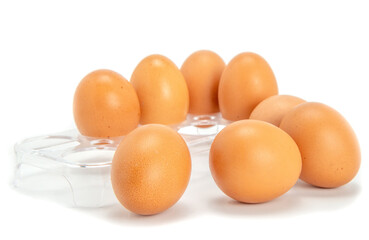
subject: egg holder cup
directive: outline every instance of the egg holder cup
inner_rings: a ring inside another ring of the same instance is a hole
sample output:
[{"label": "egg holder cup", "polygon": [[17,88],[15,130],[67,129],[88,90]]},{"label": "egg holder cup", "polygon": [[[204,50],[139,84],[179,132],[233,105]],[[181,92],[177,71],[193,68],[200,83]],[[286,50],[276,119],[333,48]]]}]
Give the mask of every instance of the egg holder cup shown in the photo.
[{"label": "egg holder cup", "polygon": [[[105,139],[88,137],[80,135],[77,130],[70,130],[64,132],[25,139],[15,145],[16,161],[14,180],[13,185],[21,191],[32,195],[36,194],[70,206],[81,207],[100,207],[110,205],[117,202],[112,189],[110,178],[111,162],[115,151],[119,143],[123,137]],[[208,115],[188,115],[186,120],[180,124],[171,126],[180,133],[188,145],[193,163],[192,178],[204,171],[208,169],[204,169],[205,164],[195,164],[195,161],[199,161],[209,151],[211,143],[218,132],[229,123],[218,114]]]}]

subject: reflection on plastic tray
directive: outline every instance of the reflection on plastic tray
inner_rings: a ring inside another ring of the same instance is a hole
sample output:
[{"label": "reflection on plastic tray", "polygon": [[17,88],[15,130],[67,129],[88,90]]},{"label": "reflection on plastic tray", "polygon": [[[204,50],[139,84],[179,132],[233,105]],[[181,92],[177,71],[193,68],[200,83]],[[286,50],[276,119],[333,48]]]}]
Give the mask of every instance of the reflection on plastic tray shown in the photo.
[{"label": "reflection on plastic tray", "polygon": [[[61,133],[31,138],[22,141],[15,146],[16,158],[17,162],[14,183],[15,187],[27,193],[43,195],[56,201],[79,207],[98,207],[112,204],[117,201],[114,196],[110,180],[110,172],[111,162],[116,148],[123,137],[107,139],[101,139],[86,137],[79,134],[77,130],[72,130]],[[189,115],[186,121],[178,125],[172,126],[175,129],[183,136],[190,150],[193,163],[192,178],[203,171],[207,171],[207,160],[206,164],[194,161],[204,160],[204,155],[209,151],[211,143],[217,133],[226,126],[228,122],[222,119],[220,114],[197,116]]]}]

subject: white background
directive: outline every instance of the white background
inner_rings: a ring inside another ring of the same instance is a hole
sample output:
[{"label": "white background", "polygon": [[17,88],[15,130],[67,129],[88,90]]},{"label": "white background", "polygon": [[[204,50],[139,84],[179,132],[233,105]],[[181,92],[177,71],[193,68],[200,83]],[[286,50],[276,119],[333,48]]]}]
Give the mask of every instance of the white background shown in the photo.
[{"label": "white background", "polygon": [[[129,4],[122,1],[15,1],[0,1],[0,128],[0,159],[2,163],[0,170],[0,203],[1,239],[25,239],[30,236],[39,239],[129,239],[138,237],[168,239],[201,237],[205,239],[213,238],[272,239],[276,238],[295,239],[325,238],[330,239],[368,239],[369,192],[368,188],[369,172],[368,158],[369,130],[368,106],[369,56],[369,8],[364,1],[305,1],[304,5],[296,1],[257,1],[253,3],[230,1],[133,1]],[[150,217],[142,217],[131,214],[119,205],[107,208],[85,209],[69,208],[54,202],[29,196],[10,188],[14,158],[12,147],[15,142],[25,137],[62,131],[74,127],[72,111],[72,101],[75,88],[84,75],[95,69],[108,68],[117,71],[128,79],[137,63],[148,54],[159,53],[171,58],[179,67],[189,54],[200,49],[209,49],[215,51],[227,62],[238,53],[245,51],[253,51],[263,56],[270,63],[278,80],[280,93],[296,95],[309,101],[318,101],[328,104],[344,115],[356,132],[362,148],[362,168],[354,181],[341,188],[329,190],[316,189],[300,183],[285,195],[269,203],[254,205],[238,204],[226,197],[218,190],[210,177],[198,183],[192,182],[181,200],[172,208],[162,214]]]}]

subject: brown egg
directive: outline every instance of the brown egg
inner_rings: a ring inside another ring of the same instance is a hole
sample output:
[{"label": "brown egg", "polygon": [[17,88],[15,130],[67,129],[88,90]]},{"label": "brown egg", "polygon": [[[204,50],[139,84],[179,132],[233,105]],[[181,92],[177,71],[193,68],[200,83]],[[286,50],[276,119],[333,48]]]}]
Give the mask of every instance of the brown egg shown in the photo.
[{"label": "brown egg", "polygon": [[210,155],[210,168],[213,178],[220,189],[228,196],[238,201],[248,203],[257,203],[269,201],[285,193],[295,184],[299,177],[301,169],[301,157],[297,145],[289,135],[277,127],[268,123],[256,120],[242,120],[233,123],[224,128],[215,138],[211,146]]},{"label": "brown egg", "polygon": [[250,119],[265,121],[270,123],[278,127],[280,123],[285,114],[287,114],[291,109],[300,104],[305,102],[305,100],[294,96],[286,95],[276,95],[269,97],[264,100],[257,105],[252,112],[250,116]]},{"label": "brown egg", "polygon": [[111,70],[97,70],[85,76],[79,84],[75,92],[73,107],[75,123],[78,129],[82,135],[93,137],[107,138],[125,135],[138,126],[140,115],[140,108],[137,95],[131,84],[121,75]]},{"label": "brown egg", "polygon": [[235,121],[249,118],[251,112],[261,101],[273,95],[278,94],[278,88],[276,80],[272,70],[267,62],[260,56],[254,53],[246,52],[247,53],[242,53],[233,58],[225,68],[221,77],[218,90],[219,106],[223,117],[228,120]]},{"label": "brown egg", "polygon": [[145,58],[138,64],[133,73],[131,78],[131,82],[137,92],[141,107],[141,116],[140,123],[143,124],[154,123],[167,124],[166,125],[179,123],[185,120],[188,112],[189,104],[189,95],[185,79],[180,71],[174,63],[166,57],[159,55],[152,55]]},{"label": "brown egg", "polygon": [[191,173],[191,160],[188,148],[182,137],[176,132],[167,126],[155,124],[149,124],[136,129],[126,136],[119,145],[113,159],[111,173],[111,179],[114,192],[121,204],[129,210],[135,213],[143,215],[150,215],[159,213],[169,208],[177,202],[184,192],[188,184]]},{"label": "brown egg", "polygon": [[349,124],[338,112],[326,105],[320,103],[308,102],[299,105],[290,111],[283,119],[279,127],[287,132],[295,141],[299,147],[302,157],[302,170],[300,178],[304,181],[318,187],[329,188],[338,187],[351,181],[355,176],[359,170],[361,159],[360,149],[357,139],[353,130]]},{"label": "brown egg", "polygon": [[219,112],[218,99],[218,88],[221,75],[225,66],[224,61],[214,52],[206,50],[202,50],[194,53],[187,58],[181,67],[181,71],[186,80],[189,92],[190,102],[189,109],[189,113],[201,115],[202,114],[209,114]]}]

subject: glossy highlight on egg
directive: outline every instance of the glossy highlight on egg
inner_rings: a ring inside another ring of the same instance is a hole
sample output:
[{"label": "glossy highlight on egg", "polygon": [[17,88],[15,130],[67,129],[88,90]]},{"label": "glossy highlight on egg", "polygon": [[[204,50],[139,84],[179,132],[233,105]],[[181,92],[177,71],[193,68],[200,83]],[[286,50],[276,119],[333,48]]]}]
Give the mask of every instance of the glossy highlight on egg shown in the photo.
[{"label": "glossy highlight on egg", "polygon": [[87,151],[112,150],[117,146],[111,165],[110,179],[115,196],[124,208],[137,215],[154,215],[168,210],[179,201],[186,190],[191,177],[192,165],[191,155],[195,160],[197,154],[208,153],[208,170],[221,193],[239,202],[251,204],[271,201],[287,193],[299,179],[313,186],[321,188],[334,188],[342,186],[352,181],[358,173],[361,163],[361,155],[359,143],[354,131],[345,118],[333,108],[319,102],[308,102],[297,96],[279,94],[278,85],[274,73],[266,60],[256,53],[244,52],[237,55],[226,65],[222,58],[214,52],[207,50],[200,50],[189,55],[180,68],[168,58],[158,54],[150,55],[141,60],[133,71],[130,82],[118,73],[110,70],[102,69],[91,72],[82,79],[75,92],[73,104],[73,112],[76,125],[82,136],[78,135],[79,148]]},{"label": "glossy highlight on egg", "polygon": [[161,55],[150,55],[142,60],[135,69],[131,77],[131,82],[137,93],[141,108],[141,114],[140,123],[143,124],[155,123],[168,125],[177,124],[185,120],[189,109],[189,95],[186,82],[181,72],[175,64],[169,59]]},{"label": "glossy highlight on egg", "polygon": [[222,116],[228,120],[235,121],[249,118],[252,111],[260,102],[269,97],[278,94],[278,88],[275,76],[271,68],[264,58],[257,54],[249,52],[245,52],[234,57],[225,68],[222,74],[219,85],[218,93],[219,105]]}]

